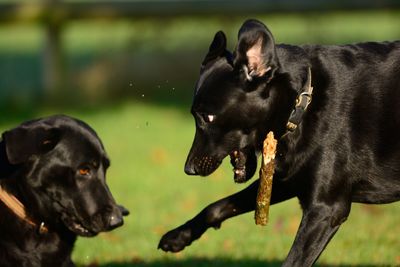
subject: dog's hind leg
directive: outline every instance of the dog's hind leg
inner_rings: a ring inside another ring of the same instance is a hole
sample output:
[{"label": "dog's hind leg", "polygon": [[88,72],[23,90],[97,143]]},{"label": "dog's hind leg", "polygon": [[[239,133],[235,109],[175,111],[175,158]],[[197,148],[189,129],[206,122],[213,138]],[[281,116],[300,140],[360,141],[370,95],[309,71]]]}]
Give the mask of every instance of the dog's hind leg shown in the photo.
[{"label": "dog's hind leg", "polygon": [[[176,252],[180,251],[197,239],[210,227],[219,228],[222,222],[232,217],[251,211],[255,209],[257,191],[258,189],[259,181],[257,180],[243,190],[237,193],[217,201],[209,205],[193,218],[184,224],[166,233],[161,239],[158,247],[165,251]],[[271,200],[271,204],[278,203],[294,197],[294,196],[286,186],[275,179],[273,186]]]},{"label": "dog's hind leg", "polygon": [[337,231],[342,223],[346,220],[350,210],[351,202],[347,200],[342,200],[344,201],[328,202],[323,203],[321,202],[313,204],[306,208],[304,208],[303,217],[293,245],[283,266],[286,267],[307,267],[312,266],[328,243]]}]

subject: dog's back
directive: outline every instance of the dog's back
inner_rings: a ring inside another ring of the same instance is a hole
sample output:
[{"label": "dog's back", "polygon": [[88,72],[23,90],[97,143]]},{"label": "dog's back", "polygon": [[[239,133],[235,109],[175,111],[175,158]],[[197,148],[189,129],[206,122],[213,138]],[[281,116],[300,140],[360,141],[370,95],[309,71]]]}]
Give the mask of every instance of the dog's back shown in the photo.
[{"label": "dog's back", "polygon": [[[300,126],[301,133],[303,137],[300,145],[308,147],[303,151],[297,151],[296,155],[300,157],[306,154],[315,156],[317,160],[311,160],[308,164],[318,164],[323,163],[334,172],[336,176],[346,180],[342,184],[352,184],[353,196],[353,201],[371,203],[383,203],[395,201],[400,198],[400,140],[398,136],[400,129],[400,110],[398,106],[400,102],[400,41],[377,43],[373,42],[350,45],[331,46],[311,45],[300,47],[282,46],[278,51],[282,65],[287,66],[294,57],[305,57],[311,66],[312,72],[313,100]],[[319,151],[316,155],[309,151]]]}]

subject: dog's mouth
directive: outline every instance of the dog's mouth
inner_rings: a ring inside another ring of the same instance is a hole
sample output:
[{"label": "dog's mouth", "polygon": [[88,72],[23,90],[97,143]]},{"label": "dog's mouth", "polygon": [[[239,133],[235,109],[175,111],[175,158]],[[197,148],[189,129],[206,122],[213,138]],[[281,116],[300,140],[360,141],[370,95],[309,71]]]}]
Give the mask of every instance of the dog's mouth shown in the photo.
[{"label": "dog's mouth", "polygon": [[257,166],[257,157],[254,150],[252,149],[244,149],[242,150],[235,150],[229,154],[231,160],[230,160],[232,167],[233,165],[234,181],[237,183],[243,183],[249,180],[254,174],[256,170]]},{"label": "dog's mouth", "polygon": [[191,160],[188,160],[185,166],[185,172],[190,175],[194,175],[207,176],[214,172],[218,168],[222,162],[223,158],[229,155],[231,164],[233,166],[234,180],[237,183],[243,183],[251,179],[255,172],[257,167],[257,157],[254,149],[247,147],[235,150],[225,156],[221,157],[207,156],[199,157],[195,157]]},{"label": "dog's mouth", "polygon": [[67,208],[61,204],[61,202],[54,199],[52,199],[53,202],[56,206],[56,210],[58,210],[58,213],[59,219],[64,226],[69,230],[75,234],[84,237],[90,237],[94,236],[98,234],[98,231],[93,230],[86,226],[82,220],[80,220],[70,212],[68,212],[72,209]]},{"label": "dog's mouth", "polygon": [[66,227],[71,231],[76,234],[83,237],[92,237],[98,234],[98,232],[92,230],[85,226],[84,225],[84,224],[73,218],[68,215],[66,215],[61,217],[61,219]]},{"label": "dog's mouth", "polygon": [[86,228],[81,224],[77,222],[73,222],[72,226],[72,230],[70,227],[70,230],[77,234],[81,236],[89,237],[97,235],[97,233],[90,230]]}]

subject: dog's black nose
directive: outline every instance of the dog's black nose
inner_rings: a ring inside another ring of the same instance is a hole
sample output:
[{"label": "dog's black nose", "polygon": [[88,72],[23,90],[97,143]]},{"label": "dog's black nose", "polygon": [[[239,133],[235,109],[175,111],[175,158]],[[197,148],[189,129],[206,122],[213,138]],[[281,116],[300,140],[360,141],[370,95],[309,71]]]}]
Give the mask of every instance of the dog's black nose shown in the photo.
[{"label": "dog's black nose", "polygon": [[186,174],[191,175],[197,175],[197,173],[193,165],[191,164],[185,164],[185,166],[184,170]]},{"label": "dog's black nose", "polygon": [[127,216],[131,213],[130,212],[128,209],[121,205],[117,205],[118,207],[118,208],[122,214],[122,216]]}]

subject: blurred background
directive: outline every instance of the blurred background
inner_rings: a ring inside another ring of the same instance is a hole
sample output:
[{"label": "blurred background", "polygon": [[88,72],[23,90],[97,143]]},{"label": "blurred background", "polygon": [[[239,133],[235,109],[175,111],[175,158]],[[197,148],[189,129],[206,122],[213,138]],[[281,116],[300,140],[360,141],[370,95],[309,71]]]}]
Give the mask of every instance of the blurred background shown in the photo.
[{"label": "blurred background", "polygon": [[[157,250],[158,239],[167,231],[185,222],[211,202],[240,190],[247,185],[235,185],[228,161],[209,178],[187,177],[183,172],[183,165],[194,135],[194,124],[189,112],[194,87],[202,60],[215,33],[221,29],[228,35],[228,48],[234,49],[238,29],[246,18],[256,18],[262,20],[272,32],[277,43],[306,44],[341,44],[368,41],[387,41],[400,39],[400,0],[342,0],[338,1],[254,0],[241,1],[203,0],[98,1],[94,0],[0,0],[0,131],[11,128],[25,120],[57,113],[62,113],[83,119],[95,129],[103,141],[112,161],[107,180],[117,200],[132,210],[124,227],[92,239],[79,239],[74,254],[75,261],[81,266],[235,266],[243,267],[262,266],[280,266],[291,246],[301,217],[300,207],[295,199],[275,206],[270,212],[271,222],[266,228],[254,226],[253,214],[247,214],[224,223],[220,231],[211,230],[180,254],[166,254]],[[319,261],[320,266],[400,266],[400,244],[399,203],[381,206],[355,205],[349,219],[329,245]]]}]

